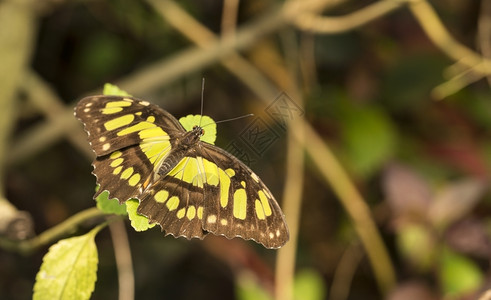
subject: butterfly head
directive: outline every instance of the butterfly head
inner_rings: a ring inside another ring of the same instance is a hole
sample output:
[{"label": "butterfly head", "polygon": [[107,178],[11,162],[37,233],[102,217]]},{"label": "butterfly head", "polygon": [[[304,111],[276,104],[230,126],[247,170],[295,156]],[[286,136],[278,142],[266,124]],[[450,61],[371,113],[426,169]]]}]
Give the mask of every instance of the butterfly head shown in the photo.
[{"label": "butterfly head", "polygon": [[192,127],[194,128],[193,129],[192,131],[194,134],[195,135],[199,138],[205,134],[205,133],[204,129],[200,126],[196,125]]}]

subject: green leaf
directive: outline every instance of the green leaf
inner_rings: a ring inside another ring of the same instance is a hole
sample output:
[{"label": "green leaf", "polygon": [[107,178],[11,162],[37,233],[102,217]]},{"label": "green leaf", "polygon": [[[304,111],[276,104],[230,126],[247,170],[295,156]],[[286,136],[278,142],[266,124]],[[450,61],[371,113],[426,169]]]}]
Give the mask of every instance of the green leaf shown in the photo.
[{"label": "green leaf", "polygon": [[237,282],[237,300],[271,300],[273,299],[259,283],[255,279],[252,275],[245,272],[239,276]]},{"label": "green leaf", "polygon": [[473,261],[464,256],[454,252],[447,248],[445,248],[440,258],[441,267],[439,271],[440,279],[444,294],[448,297],[459,297],[477,290],[481,285],[483,281],[483,274]]},{"label": "green leaf", "polygon": [[342,136],[345,148],[344,150],[347,161],[355,172],[363,176],[369,176],[384,164],[392,155],[394,151],[396,143],[396,134],[395,129],[391,121],[384,112],[372,107],[365,107],[363,108],[352,108],[347,111],[344,120],[342,120]]},{"label": "green leaf", "polygon": [[104,86],[103,90],[103,94],[106,95],[123,96],[127,96],[131,97],[131,95],[125,91],[119,88],[118,86],[110,84],[111,83],[106,83]]},{"label": "green leaf", "polygon": [[96,273],[97,271],[98,258],[97,249],[94,240],[96,234],[102,229],[104,224],[93,229],[85,235],[61,240],[52,246],[44,257],[40,270],[36,276],[36,282],[34,286],[33,300],[53,300],[60,299],[67,300],[74,299],[78,300],[89,299],[93,291],[97,277]]},{"label": "green leaf", "polygon": [[216,124],[214,120],[208,116],[194,115],[187,115],[189,116],[179,118],[179,122],[182,124],[186,131],[190,131],[194,129],[192,127],[200,125],[204,130],[204,135],[200,139],[210,144],[214,144],[216,139]]},{"label": "green leaf", "polygon": [[402,224],[397,231],[397,243],[401,254],[405,256],[411,264],[413,264],[419,271],[427,271],[433,266],[436,253],[435,241],[433,236],[429,231],[427,227],[419,224]]},{"label": "green leaf", "polygon": [[326,292],[325,285],[324,281],[318,272],[310,269],[299,271],[296,276],[294,284],[294,298],[300,300],[321,300],[326,298]]},{"label": "green leaf", "polygon": [[136,199],[131,199],[127,201],[126,202],[126,207],[129,218],[131,222],[131,226],[137,231],[145,231],[149,229],[149,228],[153,228],[156,224],[157,223],[150,224],[148,218],[144,216],[137,213],[137,209],[140,202]]},{"label": "green leaf", "polygon": [[125,203],[121,204],[119,202],[116,198],[110,199],[108,199],[109,193],[105,191],[99,195],[96,199],[97,204],[96,204],[99,209],[105,213],[112,214],[122,215],[126,215],[127,214],[126,209],[126,205]]}]

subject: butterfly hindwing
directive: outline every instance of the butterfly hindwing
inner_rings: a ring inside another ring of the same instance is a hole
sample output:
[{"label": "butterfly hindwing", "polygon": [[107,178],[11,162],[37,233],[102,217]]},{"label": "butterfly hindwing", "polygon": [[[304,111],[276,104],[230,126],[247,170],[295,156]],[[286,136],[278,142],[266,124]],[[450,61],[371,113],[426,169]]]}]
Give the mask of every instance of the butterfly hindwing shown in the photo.
[{"label": "butterfly hindwing", "polygon": [[219,180],[218,189],[209,184],[205,185],[205,203],[203,217],[203,226],[204,230],[231,238],[236,236],[257,241],[268,248],[278,248],[285,244],[289,237],[288,229],[282,211],[269,190],[254,172],[242,162],[221,148],[201,142],[199,149],[203,158],[210,161],[217,166]]},{"label": "butterfly hindwing", "polygon": [[95,158],[93,163],[94,169],[92,173],[97,177],[97,183],[101,186],[94,197],[96,197],[105,190],[110,191],[110,198],[117,198],[121,204],[131,198],[139,198],[146,182],[151,179],[151,175],[154,167],[148,160],[139,145],[134,145],[113,152],[110,154]]},{"label": "butterfly hindwing", "polygon": [[202,238],[207,234],[203,230],[202,226],[203,204],[202,189],[183,182],[175,178],[170,177],[165,180],[159,180],[152,186],[145,191],[141,198],[138,213],[147,216],[151,222],[158,223],[166,234],[171,234],[176,237],[182,236],[188,238]]}]

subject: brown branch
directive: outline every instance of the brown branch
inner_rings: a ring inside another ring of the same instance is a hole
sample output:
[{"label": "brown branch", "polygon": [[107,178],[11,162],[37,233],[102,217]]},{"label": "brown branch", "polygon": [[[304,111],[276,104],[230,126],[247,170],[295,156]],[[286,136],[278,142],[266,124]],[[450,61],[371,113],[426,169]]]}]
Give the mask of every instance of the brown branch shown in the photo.
[{"label": "brown branch", "polygon": [[377,19],[402,7],[407,3],[405,1],[383,0],[374,3],[347,15],[334,17],[332,16],[322,16],[313,12],[304,12],[299,13],[298,17],[293,20],[293,24],[297,26],[299,29],[312,32],[318,34],[330,34],[339,33],[355,29],[372,21]]},{"label": "brown branch", "polygon": [[0,248],[25,255],[29,254],[41,247],[53,242],[54,241],[73,232],[80,224],[90,219],[106,215],[102,211],[95,207],[88,209],[80,212],[72,216],[63,222],[28,240],[17,241],[5,238],[0,238]]},{"label": "brown branch", "polygon": [[119,296],[119,300],[133,300],[135,292],[134,285],[134,275],[130,247],[126,230],[124,223],[120,218],[118,221],[108,223],[111,234],[118,272]]},{"label": "brown branch", "polygon": [[18,87],[21,85],[23,75],[29,63],[35,37],[35,24],[36,18],[33,7],[30,7],[33,3],[17,1],[1,1],[0,6],[0,98],[0,220],[0,235],[4,235],[16,239],[23,239],[33,234],[32,221],[28,213],[19,211],[7,199],[4,191],[5,175],[5,167],[9,160],[9,147],[10,137],[15,120],[16,114],[16,95]]}]

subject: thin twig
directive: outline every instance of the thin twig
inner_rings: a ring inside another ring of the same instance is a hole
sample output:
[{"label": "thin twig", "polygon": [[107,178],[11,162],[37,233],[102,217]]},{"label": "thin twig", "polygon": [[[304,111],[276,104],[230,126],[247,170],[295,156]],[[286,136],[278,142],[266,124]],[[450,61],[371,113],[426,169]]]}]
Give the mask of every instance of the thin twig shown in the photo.
[{"label": "thin twig", "polygon": [[328,34],[339,33],[351,30],[366,24],[398,9],[404,6],[407,2],[403,1],[387,0],[382,0],[369,5],[366,7],[344,16],[329,17],[323,16],[313,12],[304,12],[299,14],[297,18],[293,20],[294,23],[299,29],[312,32],[319,34]]},{"label": "thin twig", "polygon": [[364,255],[364,253],[357,243],[350,244],[341,257],[334,273],[333,279],[330,290],[329,295],[329,300],[344,300],[348,298],[352,280],[354,276],[356,270],[360,262]]},{"label": "thin twig", "polygon": [[109,223],[109,227],[111,234],[118,272],[119,294],[119,300],[133,300],[135,292],[134,285],[134,275],[130,247],[127,232],[123,221],[121,219],[117,221]]},{"label": "thin twig", "polygon": [[240,0],[223,0],[223,6],[221,26],[221,31],[222,37],[233,36],[235,33],[237,23],[237,19],[239,4]]},{"label": "thin twig", "polygon": [[[314,162],[323,178],[331,186],[351,218],[355,228],[367,253],[381,291],[386,293],[394,287],[396,278],[394,268],[391,262],[381,236],[374,221],[371,216],[370,209],[356,188],[346,172],[342,167],[331,151],[328,146],[308,124],[304,122],[303,127],[305,138],[309,142],[305,144],[307,152]],[[296,128],[292,130],[296,136],[302,133],[299,123]]]},{"label": "thin twig", "polygon": [[440,98],[448,96],[450,93],[458,91],[467,81],[467,84],[477,80],[477,76],[481,78],[491,74],[491,60],[484,58],[477,53],[458,42],[452,37],[442,23],[434,9],[427,1],[423,0],[416,1],[408,1],[410,10],[425,32],[435,45],[450,58],[461,64],[464,70],[470,69],[476,73],[467,79],[443,84],[435,88],[433,95]]},{"label": "thin twig", "polygon": [[[487,59],[491,59],[491,38],[490,40],[491,32],[491,1],[485,0],[481,0],[481,10],[478,22],[478,44],[480,47],[482,55]],[[491,74],[488,74],[487,78],[488,84],[491,84]]]},{"label": "thin twig", "polygon": [[26,255],[31,253],[39,248],[73,232],[79,225],[88,220],[106,215],[102,211],[95,207],[93,207],[80,212],[76,214],[59,224],[28,240],[16,241],[4,238],[0,238],[0,247],[4,249]]},{"label": "thin twig", "polygon": [[[50,120],[54,122],[58,122],[59,116],[65,114],[66,108],[62,101],[56,94],[47,82],[46,82],[38,75],[31,71],[26,74],[24,87],[29,99],[37,108],[40,112]],[[71,144],[88,158],[93,159],[94,155],[87,143],[86,136],[81,130],[78,130],[76,134],[67,135],[66,137],[71,143]],[[83,127],[79,123],[79,128]],[[73,115],[73,110],[70,109],[72,113]]]},{"label": "thin twig", "polygon": [[16,93],[22,82],[22,78],[29,63],[35,38],[36,18],[33,7],[31,7],[32,3],[16,1],[1,1],[0,6],[0,108],[0,213],[1,218],[0,223],[0,234],[19,239],[23,239],[29,236],[33,233],[32,221],[30,215],[26,212],[19,211],[13,204],[9,202],[5,194],[4,188],[5,180],[5,168],[9,161],[9,148],[10,140],[13,127],[16,120]]}]

